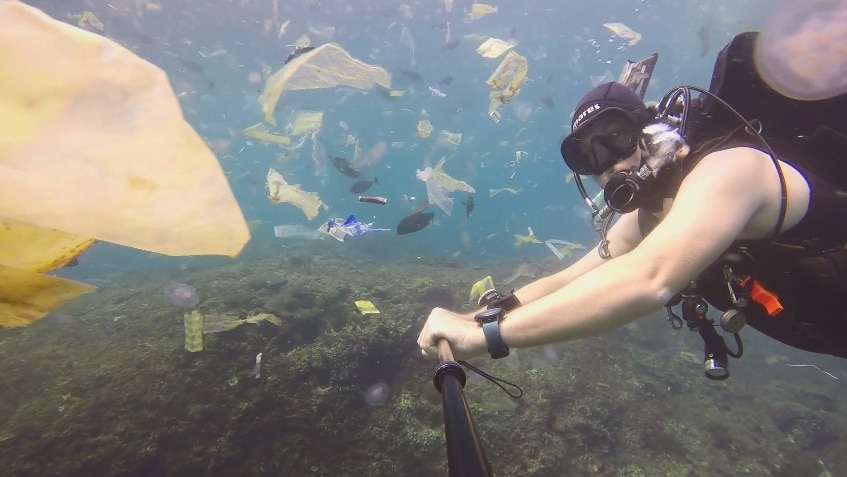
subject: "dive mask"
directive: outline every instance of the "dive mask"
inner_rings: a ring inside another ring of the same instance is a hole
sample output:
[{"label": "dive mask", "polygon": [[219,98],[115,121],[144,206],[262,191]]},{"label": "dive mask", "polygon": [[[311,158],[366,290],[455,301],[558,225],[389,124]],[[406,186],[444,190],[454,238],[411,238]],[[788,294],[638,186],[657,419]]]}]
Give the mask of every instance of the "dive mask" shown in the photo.
[{"label": "dive mask", "polygon": [[633,113],[617,108],[608,108],[572,133],[566,137],[561,146],[561,153],[566,165],[576,174],[583,175],[596,175],[601,174],[618,162],[631,156],[636,150],[641,133],[642,122]]}]

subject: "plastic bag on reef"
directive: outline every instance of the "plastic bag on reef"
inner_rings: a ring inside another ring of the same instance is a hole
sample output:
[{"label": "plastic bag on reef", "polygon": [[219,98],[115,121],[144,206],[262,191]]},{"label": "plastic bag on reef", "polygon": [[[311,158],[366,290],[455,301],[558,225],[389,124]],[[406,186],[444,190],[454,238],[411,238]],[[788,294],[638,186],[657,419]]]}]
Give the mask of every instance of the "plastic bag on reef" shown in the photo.
[{"label": "plastic bag on reef", "polygon": [[381,67],[370,65],[354,58],[336,43],[329,43],[316,48],[293,59],[269,77],[259,99],[267,122],[276,125],[273,114],[280,96],[285,91],[329,88],[341,85],[361,89],[368,89],[377,84],[387,89],[391,88],[389,73]]},{"label": "plastic bag on reef", "polygon": [[149,251],[171,255],[237,254],[249,238],[248,227],[218,161],[200,136],[186,122],[166,73],[112,40],[53,19],[37,9],[20,2],[0,0],[0,63],[12,66],[0,70],[0,221],[0,327],[25,325],[41,317],[63,301],[95,290],[92,286],[42,274],[72,261],[97,239]]}]

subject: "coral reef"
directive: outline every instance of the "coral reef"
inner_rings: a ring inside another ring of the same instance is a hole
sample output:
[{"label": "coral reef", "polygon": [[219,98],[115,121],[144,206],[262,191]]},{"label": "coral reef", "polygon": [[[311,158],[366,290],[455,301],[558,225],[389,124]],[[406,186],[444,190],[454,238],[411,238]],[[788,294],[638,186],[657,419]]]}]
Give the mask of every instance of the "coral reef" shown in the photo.
[{"label": "coral reef", "polygon": [[[506,276],[519,264],[498,262],[483,270],[454,259],[386,263],[375,248],[371,257],[360,247],[355,259],[306,242],[292,242],[284,252],[255,245],[240,261],[213,261],[180,272],[133,274],[116,278],[98,293],[78,299],[60,312],[74,320],[42,320],[29,327],[0,333],[0,460],[6,476],[77,475],[154,476],[305,475],[433,476],[447,474],[441,399],[430,381],[436,363],[421,358],[414,344],[423,319],[433,306],[463,307],[470,286],[483,275]],[[836,392],[838,383],[820,374],[802,373],[754,354],[731,380],[718,383],[706,380],[694,351],[699,344],[686,334],[672,332],[663,320],[646,319],[611,334],[547,349],[516,350],[507,360],[474,359],[489,373],[522,386],[525,395],[512,400],[489,382],[470,374],[465,392],[488,457],[497,475],[606,475],[610,476],[713,475],[814,475],[847,468],[847,458],[838,447],[847,426]],[[162,284],[174,281],[191,284],[202,297],[197,309],[202,314],[247,317],[265,313],[279,317],[279,326],[263,320],[205,336],[204,351],[190,354],[183,349],[183,311],[162,300]],[[375,382],[391,387],[385,402],[369,406],[364,392]],[[381,313],[361,315],[353,303],[360,298],[373,301]],[[258,353],[262,353],[261,378],[251,375]]]}]

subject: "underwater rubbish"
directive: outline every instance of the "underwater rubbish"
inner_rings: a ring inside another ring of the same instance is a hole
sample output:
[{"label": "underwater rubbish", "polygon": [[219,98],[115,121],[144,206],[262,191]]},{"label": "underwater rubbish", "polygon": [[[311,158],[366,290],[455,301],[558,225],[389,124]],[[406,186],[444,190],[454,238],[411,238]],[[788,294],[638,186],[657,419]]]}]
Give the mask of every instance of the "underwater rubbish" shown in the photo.
[{"label": "underwater rubbish", "polygon": [[371,203],[381,205],[387,204],[388,199],[384,197],[376,196],[363,196],[359,195],[357,200],[360,202],[367,203]]},{"label": "underwater rubbish", "polygon": [[198,352],[203,350],[203,332],[204,320],[202,315],[194,309],[191,313],[184,313],[184,323],[185,337],[184,346],[187,351],[192,352]]},{"label": "underwater rubbish", "polygon": [[348,236],[356,236],[375,231],[390,231],[390,229],[378,228],[374,228],[372,223],[365,223],[358,221],[352,213],[344,220],[337,218],[331,219],[320,227],[319,231],[329,235],[341,242],[344,242]]},{"label": "underwater rubbish", "polygon": [[355,304],[359,311],[363,314],[376,314],[380,313],[379,311],[371,301],[367,300],[356,300]]},{"label": "underwater rubbish", "polygon": [[365,391],[364,396],[367,404],[372,407],[379,407],[386,403],[390,395],[390,387],[382,381],[371,386]]},{"label": "underwater rubbish", "polygon": [[258,353],[255,359],[255,362],[253,370],[250,375],[252,377],[259,379],[261,375],[261,369],[262,353]]},{"label": "underwater rubbish", "polygon": [[183,308],[194,308],[199,302],[199,298],[194,287],[186,284],[171,284],[164,288],[163,293],[165,299],[173,305]]}]

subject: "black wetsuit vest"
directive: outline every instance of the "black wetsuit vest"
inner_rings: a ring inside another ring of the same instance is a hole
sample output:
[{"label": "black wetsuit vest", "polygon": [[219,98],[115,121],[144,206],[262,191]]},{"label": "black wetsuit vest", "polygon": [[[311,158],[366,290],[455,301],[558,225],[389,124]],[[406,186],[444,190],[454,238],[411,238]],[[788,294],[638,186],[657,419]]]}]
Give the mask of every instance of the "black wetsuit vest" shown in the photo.
[{"label": "black wetsuit vest", "polygon": [[[771,141],[770,145],[779,159],[795,167],[807,180],[810,190],[809,206],[802,220],[789,230],[772,239],[740,240],[733,243],[720,260],[711,266],[697,278],[698,288],[705,300],[722,312],[733,306],[724,275],[724,265],[730,265],[735,275],[750,277],[776,296],[785,309],[775,316],[769,316],[762,304],[752,300],[743,310],[750,326],[771,337],[791,346],[809,351],[830,354],[847,358],[847,250],[843,249],[847,241],[847,189],[834,184],[812,168],[803,165],[813,162],[804,151]],[[642,235],[648,234],[660,221],[651,210],[661,210],[662,202],[657,195],[654,203],[639,209],[639,225]],[[674,197],[684,174],[695,166],[699,158],[695,157],[683,165],[682,174],[675,174],[678,178],[665,180],[664,197]],[[728,141],[713,151],[743,146],[764,150],[756,141],[743,138]],[[843,167],[847,167],[846,150]]]},{"label": "black wetsuit vest", "polygon": [[[718,55],[709,90],[724,100],[743,117],[761,121],[761,133],[779,159],[797,169],[807,181],[810,191],[808,210],[801,221],[790,229],[771,239],[735,241],[725,255],[697,278],[698,291],[714,307],[723,311],[733,306],[724,273],[724,266],[731,266],[733,274],[748,276],[776,295],[784,310],[771,317],[760,303],[753,301],[743,309],[749,325],[767,335],[793,347],[847,358],[847,175],[847,94],[823,101],[800,101],[787,98],[770,88],[759,76],[752,59],[758,33],[746,32],[736,36]],[[709,152],[741,146],[765,150],[750,133],[738,128],[740,121],[725,108],[705,96],[700,97],[685,134],[693,153],[677,167],[669,167],[659,173],[659,191],[650,202],[638,211],[642,236],[648,233],[660,222],[651,211],[661,210],[664,198],[675,196],[682,179]],[[725,139],[719,147],[708,147],[719,139]]]}]

